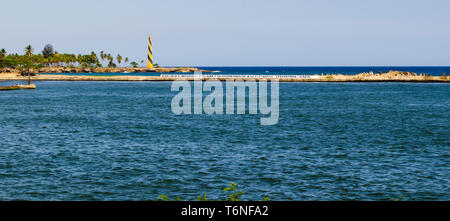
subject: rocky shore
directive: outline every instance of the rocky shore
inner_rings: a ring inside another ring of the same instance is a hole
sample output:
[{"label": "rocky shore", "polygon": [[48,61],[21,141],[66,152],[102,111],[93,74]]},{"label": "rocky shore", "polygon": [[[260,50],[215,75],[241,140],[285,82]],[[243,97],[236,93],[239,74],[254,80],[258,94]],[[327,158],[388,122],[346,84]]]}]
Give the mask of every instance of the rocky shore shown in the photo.
[{"label": "rocky shore", "polygon": [[28,89],[36,89],[36,85],[32,84],[28,84],[30,85],[18,85],[8,86],[0,87],[0,91],[11,90]]},{"label": "rocky shore", "polygon": [[[450,76],[443,75],[441,76],[430,76],[426,74],[419,74],[408,72],[390,71],[386,73],[362,73],[354,75],[335,74],[329,75],[311,75],[307,78],[301,78],[285,76],[282,78],[275,78],[282,82],[437,82],[450,83]],[[39,73],[32,77],[32,81],[170,81],[183,79],[186,80],[195,80],[194,76],[190,77],[185,76],[181,77],[143,76],[126,76],[126,73],[121,76],[93,76],[85,75],[81,76],[77,75],[61,75],[39,74]],[[171,73],[174,72],[191,72],[199,70],[195,68],[165,68],[160,70],[156,69],[136,68],[116,68],[112,69],[106,68],[92,69],[91,72],[100,73],[149,72]],[[0,81],[24,81],[28,80],[28,76],[22,76],[22,73],[4,72],[0,74]],[[248,78],[226,77],[207,77],[207,74],[202,80],[215,79],[221,80],[240,79],[250,80],[248,79],[260,80],[266,78]],[[57,70],[56,68],[51,70],[51,72],[47,69],[43,73],[68,73],[66,72],[53,72]],[[77,73],[92,73],[90,72],[74,72]],[[267,80],[274,79],[272,78],[267,78]]]}]

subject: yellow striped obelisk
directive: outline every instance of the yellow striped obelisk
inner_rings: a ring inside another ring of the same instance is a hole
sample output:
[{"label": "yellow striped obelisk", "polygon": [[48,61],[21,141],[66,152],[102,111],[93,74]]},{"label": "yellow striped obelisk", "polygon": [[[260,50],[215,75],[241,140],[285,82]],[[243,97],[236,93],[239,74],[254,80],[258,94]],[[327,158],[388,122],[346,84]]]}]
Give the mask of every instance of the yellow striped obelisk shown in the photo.
[{"label": "yellow striped obelisk", "polygon": [[153,61],[152,48],[151,35],[149,35],[148,43],[148,47],[147,62],[147,68],[151,68],[155,67],[153,65]]}]

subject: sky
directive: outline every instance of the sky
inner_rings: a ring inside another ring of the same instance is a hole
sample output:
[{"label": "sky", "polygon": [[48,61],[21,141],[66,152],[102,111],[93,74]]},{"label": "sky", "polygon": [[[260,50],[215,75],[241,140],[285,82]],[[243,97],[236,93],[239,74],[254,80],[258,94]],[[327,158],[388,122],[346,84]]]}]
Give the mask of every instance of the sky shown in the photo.
[{"label": "sky", "polygon": [[79,0],[75,1],[55,0],[0,0],[0,47],[12,53],[23,53],[25,45],[31,44],[37,52],[41,52],[45,44],[51,43],[59,53],[86,53],[104,51],[114,55],[119,54],[133,61],[146,60],[147,36],[152,34],[154,61],[163,66],[367,66],[450,66],[450,1],[446,0],[263,0],[228,0],[224,1],[212,0],[121,0]]}]

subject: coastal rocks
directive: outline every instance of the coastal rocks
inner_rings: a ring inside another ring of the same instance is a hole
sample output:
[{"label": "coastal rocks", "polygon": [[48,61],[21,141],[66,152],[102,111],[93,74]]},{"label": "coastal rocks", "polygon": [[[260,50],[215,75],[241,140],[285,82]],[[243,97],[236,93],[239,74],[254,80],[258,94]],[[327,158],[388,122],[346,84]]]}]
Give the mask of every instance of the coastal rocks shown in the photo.
[{"label": "coastal rocks", "polygon": [[1,70],[0,68],[0,73],[14,73],[18,71],[16,69],[8,68],[2,68]]},{"label": "coastal rocks", "polygon": [[32,84],[28,84],[30,85],[16,85],[12,86],[0,87],[0,91],[14,90],[25,89],[36,89],[36,85]]},{"label": "coastal rocks", "polygon": [[30,69],[28,70],[21,70],[20,73],[21,76],[27,76],[31,75],[29,76],[34,76],[39,73],[39,71],[34,69]]}]

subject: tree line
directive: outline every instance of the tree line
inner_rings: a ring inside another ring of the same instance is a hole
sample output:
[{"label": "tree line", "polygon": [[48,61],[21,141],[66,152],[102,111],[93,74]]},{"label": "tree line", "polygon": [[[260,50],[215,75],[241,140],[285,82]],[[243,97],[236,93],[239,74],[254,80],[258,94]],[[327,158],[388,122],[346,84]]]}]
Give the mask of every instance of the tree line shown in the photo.
[{"label": "tree line", "polygon": [[[89,54],[75,54],[65,53],[61,54],[54,50],[52,44],[46,44],[41,53],[35,54],[33,47],[29,45],[25,47],[24,54],[8,54],[4,48],[0,50],[0,68],[8,68],[25,69],[45,67],[105,67],[114,67],[123,63],[128,66],[129,61],[128,57],[123,57],[119,54],[113,57],[110,53],[100,52],[99,57],[94,51]],[[138,63],[133,61],[129,64],[134,67],[138,67]]]}]

